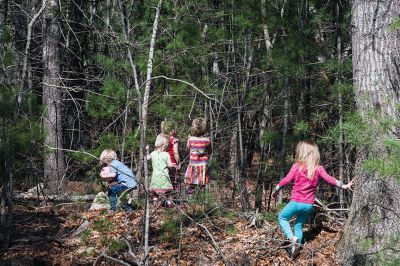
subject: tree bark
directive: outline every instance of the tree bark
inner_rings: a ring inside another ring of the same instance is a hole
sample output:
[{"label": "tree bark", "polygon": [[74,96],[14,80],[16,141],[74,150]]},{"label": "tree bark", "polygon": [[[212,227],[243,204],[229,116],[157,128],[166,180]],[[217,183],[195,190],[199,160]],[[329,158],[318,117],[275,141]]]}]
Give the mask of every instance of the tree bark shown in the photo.
[{"label": "tree bark", "polygon": [[48,0],[44,13],[43,29],[43,65],[44,69],[43,82],[43,103],[45,110],[43,121],[44,130],[46,135],[45,140],[45,145],[56,148],[58,148],[50,151],[46,150],[44,158],[44,172],[45,184],[48,188],[50,194],[59,194],[63,189],[65,181],[65,169],[64,154],[62,150],[62,117],[61,100],[62,96],[60,88],[60,78],[61,74],[60,67],[60,31],[57,17],[60,11],[59,0]]},{"label": "tree bark", "polygon": [[[129,122],[128,121],[128,116],[130,112],[129,103],[130,105],[131,93],[131,86],[130,81],[128,81],[126,99],[125,112],[124,117],[124,121],[122,127],[122,132],[121,155],[121,162],[124,162],[124,155],[126,136],[131,130],[131,126]],[[130,26],[129,21],[127,17],[126,12],[125,2],[120,0],[119,1],[119,2],[121,17],[123,24],[123,28],[124,38],[127,44],[128,42],[129,44],[129,38]],[[108,0],[107,3],[108,8],[107,9],[108,17],[107,22],[108,20],[109,22],[110,18],[111,10],[110,12],[111,7],[108,7],[112,4]],[[132,56],[131,47],[128,47],[128,57],[131,62],[132,60],[132,62],[131,66],[133,64],[133,60]]]},{"label": "tree bark", "polygon": [[[398,121],[399,112],[396,108],[400,101],[399,97],[400,77],[399,73],[400,59],[400,52],[398,48],[400,44],[399,32],[391,28],[391,24],[400,16],[400,1],[367,1],[355,0],[352,6],[352,14],[353,34],[352,38],[353,60],[353,70],[357,110],[370,128],[376,128],[379,122],[375,115],[371,117],[370,113],[376,114],[383,119],[390,119]],[[400,233],[400,196],[398,192],[400,188],[395,177],[382,177],[378,172],[370,173],[363,170],[363,164],[367,159],[377,157],[383,158],[389,152],[383,145],[383,141],[389,137],[398,138],[398,128],[388,128],[376,132],[372,145],[359,149],[355,168],[356,186],[350,211],[344,234],[340,242],[338,250],[338,255],[343,265],[376,265],[377,254],[390,247],[387,259],[391,257],[390,250],[397,251],[400,245],[398,240],[392,239]]]},{"label": "tree bark", "polygon": [[[149,95],[152,75],[154,54],[156,38],[161,7],[163,0],[160,0],[156,9],[156,14],[153,25],[153,28],[150,45],[149,58],[147,68],[146,82],[144,94],[143,99],[142,114],[141,141],[141,150],[143,157],[141,158],[145,158],[143,153],[145,149],[146,141],[147,118],[148,108]],[[146,266],[149,265],[149,260],[148,256],[149,250],[149,225],[150,219],[149,180],[148,165],[145,159],[143,163],[144,169],[144,183],[146,196],[145,201],[145,211],[144,244],[144,256],[145,260],[144,263]]]},{"label": "tree bark", "polygon": [[[284,95],[285,95],[283,111],[283,119],[282,136],[282,140],[281,155],[280,153],[281,159],[281,168],[280,179],[284,178],[285,174],[286,158],[286,152],[287,138],[288,132],[290,105],[290,95],[289,82],[288,78],[285,78],[284,85]],[[282,202],[282,196],[283,198],[282,190],[280,190],[278,196],[277,202],[280,203]]]},{"label": "tree bark", "polygon": [[0,83],[4,82],[5,74],[4,58],[5,46],[4,40],[6,28],[6,23],[7,11],[8,1],[6,0],[0,0],[0,41],[1,39],[0,48]]},{"label": "tree bark", "polygon": [[[338,177],[339,181],[343,182],[344,165],[343,138],[343,100],[342,93],[339,88],[338,95],[338,113],[339,117],[338,121],[339,131],[338,145],[339,167],[339,173]],[[342,15],[341,14],[340,5],[339,0],[336,4],[336,18],[335,25],[336,37],[337,59],[339,63],[342,63],[342,46],[341,31],[340,24]],[[343,210],[344,206],[344,191],[341,189],[337,189],[337,192],[339,195],[340,206]],[[338,85],[341,84],[341,75],[340,72],[338,77],[336,77],[336,82]]]},{"label": "tree bark", "polygon": [[14,151],[12,146],[13,144],[8,143],[9,148],[8,151],[8,157],[6,154],[3,164],[2,168],[5,170],[2,173],[2,182],[1,199],[0,212],[1,228],[0,237],[2,245],[1,244],[0,248],[4,249],[9,247],[10,241],[10,229],[12,217],[12,172],[14,161]]}]

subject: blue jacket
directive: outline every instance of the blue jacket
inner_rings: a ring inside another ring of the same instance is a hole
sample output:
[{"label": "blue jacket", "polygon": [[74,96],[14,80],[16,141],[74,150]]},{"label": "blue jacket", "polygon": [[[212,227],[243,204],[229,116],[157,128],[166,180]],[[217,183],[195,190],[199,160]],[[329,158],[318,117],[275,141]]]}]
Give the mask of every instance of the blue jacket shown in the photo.
[{"label": "blue jacket", "polygon": [[137,183],[135,179],[135,175],[133,174],[132,170],[119,161],[117,160],[113,160],[110,165],[111,171],[111,172],[116,173],[117,184],[121,184],[127,186],[128,188],[132,188],[137,187]]}]

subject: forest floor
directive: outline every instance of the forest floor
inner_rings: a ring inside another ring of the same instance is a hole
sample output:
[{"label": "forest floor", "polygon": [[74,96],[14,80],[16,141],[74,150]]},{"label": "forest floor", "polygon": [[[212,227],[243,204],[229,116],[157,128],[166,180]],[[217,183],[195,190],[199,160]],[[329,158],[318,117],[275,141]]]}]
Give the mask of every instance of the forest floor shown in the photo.
[{"label": "forest floor", "polygon": [[[327,265],[331,266],[339,264],[335,256],[335,245],[340,237],[342,229],[339,224],[320,220],[322,215],[313,216],[310,224],[306,224],[304,230],[304,243],[299,257],[293,261],[284,247],[288,245],[276,221],[276,211],[244,213],[240,212],[234,207],[227,208],[217,200],[207,196],[204,205],[204,199],[193,199],[172,208],[157,207],[153,208],[150,224],[150,243],[151,251],[149,257],[150,265]],[[141,243],[143,242],[143,208],[139,207],[135,212],[129,215],[123,212],[111,214],[104,211],[88,211],[88,204],[63,204],[58,206],[30,209],[18,206],[14,208],[11,236],[11,247],[7,250],[0,252],[0,265],[94,265],[122,265],[117,260],[131,264],[142,259]],[[77,228],[87,220],[88,227],[77,235]]]}]

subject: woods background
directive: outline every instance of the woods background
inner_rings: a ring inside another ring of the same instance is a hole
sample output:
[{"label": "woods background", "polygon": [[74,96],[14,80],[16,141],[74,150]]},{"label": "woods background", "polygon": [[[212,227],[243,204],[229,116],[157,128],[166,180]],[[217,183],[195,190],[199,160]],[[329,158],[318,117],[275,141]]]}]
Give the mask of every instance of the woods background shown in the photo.
[{"label": "woods background", "polygon": [[[399,203],[396,179],[400,173],[399,110],[399,1],[271,1],[267,0],[249,1],[192,1],[70,0],[20,1],[0,0],[0,149],[2,180],[2,223],[6,229],[10,224],[11,192],[28,189],[43,182],[49,194],[75,193],[67,189],[68,181],[98,182],[99,162],[86,153],[98,156],[103,149],[111,148],[117,151],[119,159],[133,169],[142,184],[146,184],[147,166],[142,164],[144,143],[152,144],[163,120],[175,121],[177,128],[177,136],[180,140],[184,165],[187,161],[184,149],[192,119],[199,116],[206,117],[214,151],[211,160],[212,187],[229,187],[233,193],[225,198],[227,206],[240,207],[241,211],[269,209],[270,190],[287,172],[292,162],[296,143],[300,140],[311,139],[319,145],[323,164],[332,175],[346,183],[355,176],[360,177],[358,184],[370,184],[356,191],[347,231],[356,232],[343,240],[343,262],[375,260],[389,240],[389,235],[397,236]],[[350,195],[321,186],[317,198],[336,202],[343,208],[350,205]],[[354,244],[365,238],[369,241],[365,250],[357,248]],[[373,215],[378,221],[365,223],[375,219],[365,216]]]}]

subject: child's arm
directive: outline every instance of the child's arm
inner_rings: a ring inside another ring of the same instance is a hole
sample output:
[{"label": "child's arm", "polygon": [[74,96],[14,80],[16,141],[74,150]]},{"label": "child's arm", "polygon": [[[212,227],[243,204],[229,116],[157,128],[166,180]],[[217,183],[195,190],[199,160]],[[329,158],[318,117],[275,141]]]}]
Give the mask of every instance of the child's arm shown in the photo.
[{"label": "child's arm", "polygon": [[319,175],[328,183],[332,185],[346,190],[349,189],[351,190],[354,182],[354,180],[351,180],[347,185],[343,184],[343,182],[336,179],[328,174],[324,168],[325,167],[320,166],[319,169]]},{"label": "child's arm", "polygon": [[209,144],[207,147],[207,151],[209,155],[212,154],[213,150],[212,152],[211,138]]},{"label": "child's arm", "polygon": [[172,163],[170,156],[167,152],[166,155],[167,153],[167,166],[171,168],[174,168],[172,167],[176,168],[177,166],[177,165]]},{"label": "child's arm", "polygon": [[175,160],[178,167],[179,169],[180,162],[179,147],[179,141],[175,142],[177,143],[174,143],[173,147],[174,155]]},{"label": "child's arm", "polygon": [[151,154],[149,154],[149,145],[147,145],[146,148],[146,153],[147,155],[146,156],[147,160],[151,160],[152,156],[151,158]]},{"label": "child's arm", "polygon": [[114,180],[116,176],[116,173],[109,171],[110,172],[101,171],[100,176],[101,176],[103,180],[108,182]]},{"label": "child's arm", "polygon": [[190,143],[189,145],[190,135],[188,141],[187,139],[186,150],[188,152],[190,152]]},{"label": "child's arm", "polygon": [[293,164],[293,165],[290,170],[288,174],[283,178],[275,188],[272,194],[272,197],[276,198],[278,192],[281,188],[290,184],[294,178],[298,170],[298,168],[297,164]]}]

